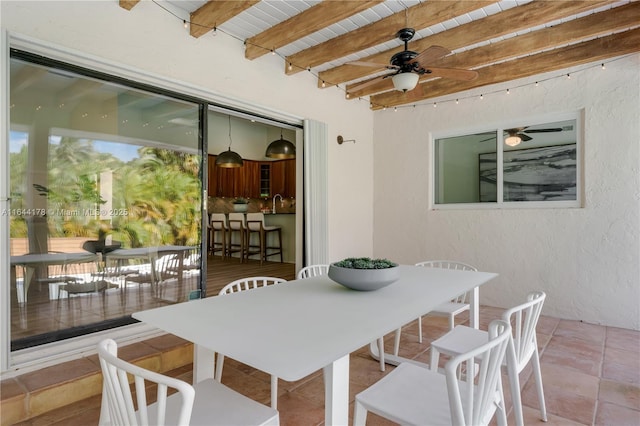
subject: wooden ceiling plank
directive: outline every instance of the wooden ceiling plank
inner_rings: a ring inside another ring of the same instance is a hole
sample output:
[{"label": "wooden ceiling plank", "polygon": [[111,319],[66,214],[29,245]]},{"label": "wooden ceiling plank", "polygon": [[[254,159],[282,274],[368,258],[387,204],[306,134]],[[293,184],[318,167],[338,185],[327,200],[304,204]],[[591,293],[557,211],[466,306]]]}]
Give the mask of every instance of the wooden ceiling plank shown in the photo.
[{"label": "wooden ceiling plank", "polygon": [[252,60],[272,51],[313,33],[383,2],[385,0],[351,0],[349,1],[324,1],[246,40],[245,58]]},{"label": "wooden ceiling plank", "polygon": [[138,4],[140,0],[119,0],[119,6],[127,10],[131,10],[134,6]]},{"label": "wooden ceiling plank", "polygon": [[[415,41],[410,44],[410,49],[419,52],[433,45],[439,45],[451,50],[454,50],[519,31],[600,7],[614,2],[610,0],[603,1],[536,1],[501,12]],[[360,79],[373,73],[365,68],[348,65],[342,65],[319,73],[318,82],[318,87],[322,87],[322,82],[325,82],[325,87],[336,85],[356,79]],[[392,55],[404,49],[401,48],[393,49],[361,59],[363,61],[387,63]]]},{"label": "wooden ceiling plank", "polygon": [[408,8],[407,12],[401,11],[380,20],[299,52],[286,58],[285,73],[293,74],[383,43],[395,39],[397,31],[408,26],[419,30],[456,17],[489,5],[497,1],[428,1]]},{"label": "wooden ceiling plank", "polygon": [[[505,40],[446,57],[434,63],[440,67],[457,68],[474,68],[538,52],[558,46],[600,36],[635,26],[640,20],[640,2],[633,2],[626,5],[589,15],[551,27],[542,29]],[[363,84],[361,82],[346,87],[351,99],[394,89],[388,78],[376,84],[367,85],[356,90],[352,87]],[[425,75],[421,79],[422,81],[435,77]]]},{"label": "wooden ceiling plank", "polygon": [[375,110],[417,102],[432,98],[448,95],[471,89],[504,82],[599,61],[640,51],[640,28],[631,30],[540,53],[526,57],[486,67],[478,79],[468,82],[459,82],[440,79],[419,84],[417,88],[412,91],[405,93],[395,91],[385,93],[371,97],[371,108]]},{"label": "wooden ceiling plank", "polygon": [[203,35],[244,11],[259,2],[259,0],[209,0],[206,4],[190,14],[190,35],[197,38]]}]

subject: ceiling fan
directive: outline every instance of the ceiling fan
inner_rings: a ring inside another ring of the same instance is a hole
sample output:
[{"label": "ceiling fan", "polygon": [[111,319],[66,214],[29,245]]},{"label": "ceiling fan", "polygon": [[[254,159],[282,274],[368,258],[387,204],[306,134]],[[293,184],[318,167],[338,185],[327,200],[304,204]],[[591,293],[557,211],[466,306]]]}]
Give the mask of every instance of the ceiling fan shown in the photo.
[{"label": "ceiling fan", "polygon": [[[521,127],[508,129],[504,129],[504,143],[509,146],[516,146],[524,141],[524,142],[532,140],[532,137],[526,134],[529,133],[533,134],[536,133],[542,133],[561,132],[567,130],[572,130],[574,126],[568,126],[552,128],[532,129],[527,130],[530,126]],[[496,139],[492,137],[478,142],[483,142]]]},{"label": "ceiling fan", "polygon": [[347,62],[352,65],[371,67],[384,68],[396,71],[393,73],[385,75],[354,85],[351,90],[356,91],[364,88],[386,78],[391,77],[396,90],[405,92],[415,89],[421,75],[429,74],[435,77],[451,78],[451,79],[468,81],[477,78],[478,72],[464,69],[431,67],[428,64],[445,56],[451,52],[446,48],[439,46],[432,46],[428,48],[420,53],[408,50],[408,41],[412,39],[416,31],[412,28],[404,28],[397,32],[396,36],[404,43],[404,50],[393,55],[390,60],[390,64],[386,64],[373,62],[357,61]]}]

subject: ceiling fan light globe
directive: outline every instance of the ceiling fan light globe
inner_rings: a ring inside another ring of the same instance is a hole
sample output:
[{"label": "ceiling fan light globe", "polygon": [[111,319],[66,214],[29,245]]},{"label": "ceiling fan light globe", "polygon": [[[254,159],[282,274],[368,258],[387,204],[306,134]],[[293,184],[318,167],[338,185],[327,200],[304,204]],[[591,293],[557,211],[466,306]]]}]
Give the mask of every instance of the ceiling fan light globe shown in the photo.
[{"label": "ceiling fan light globe", "polygon": [[505,139],[505,144],[512,147],[520,144],[522,140],[519,136],[510,136]]},{"label": "ceiling fan light globe", "polygon": [[395,90],[406,92],[414,89],[417,84],[419,79],[419,75],[415,73],[407,72],[403,72],[392,76],[392,80]]}]

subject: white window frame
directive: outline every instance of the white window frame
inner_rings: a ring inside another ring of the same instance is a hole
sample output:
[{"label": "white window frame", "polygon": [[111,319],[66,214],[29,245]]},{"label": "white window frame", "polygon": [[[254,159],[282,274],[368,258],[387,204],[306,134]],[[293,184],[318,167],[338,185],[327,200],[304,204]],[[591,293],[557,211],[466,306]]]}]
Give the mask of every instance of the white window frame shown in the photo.
[{"label": "white window frame", "polygon": [[[519,209],[582,208],[584,201],[583,153],[584,149],[584,109],[570,112],[555,113],[530,117],[523,117],[487,126],[482,126],[438,132],[429,133],[429,153],[431,170],[429,187],[429,210],[465,210]],[[523,125],[531,126],[576,119],[576,200],[548,201],[503,201],[503,149],[504,145],[503,134],[504,129],[508,129]],[[440,204],[436,203],[436,186],[438,181],[436,164],[437,160],[435,147],[437,139],[476,134],[497,131],[496,153],[497,157],[497,202],[458,203]]]}]

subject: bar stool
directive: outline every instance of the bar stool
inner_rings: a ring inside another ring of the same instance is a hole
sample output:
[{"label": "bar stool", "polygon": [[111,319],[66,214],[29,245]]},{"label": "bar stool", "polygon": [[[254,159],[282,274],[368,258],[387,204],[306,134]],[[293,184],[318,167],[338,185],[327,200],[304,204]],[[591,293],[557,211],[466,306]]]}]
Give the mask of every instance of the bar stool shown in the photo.
[{"label": "bar stool", "polygon": [[[228,218],[228,228],[229,234],[227,242],[227,255],[231,257],[233,253],[240,253],[240,262],[243,263],[246,255],[246,230],[245,213],[229,213]],[[234,236],[238,236],[236,237],[234,243]]]},{"label": "bar stool", "polygon": [[[281,226],[269,226],[265,225],[264,213],[247,213],[247,256],[258,254],[260,255],[260,264],[262,265],[263,261],[266,261],[269,256],[280,255],[280,262],[283,263],[282,238]],[[268,236],[270,232],[277,232],[277,246],[268,246]],[[255,244],[251,245],[251,235],[255,233],[258,235],[258,245]]]},{"label": "bar stool", "polygon": [[[223,213],[214,213],[210,215],[209,232],[209,253],[214,256],[216,252],[221,252],[224,260],[227,256],[227,235],[228,229],[226,221],[226,215]],[[216,240],[216,236],[220,236],[221,240]]]}]

